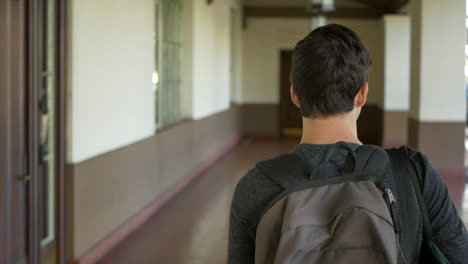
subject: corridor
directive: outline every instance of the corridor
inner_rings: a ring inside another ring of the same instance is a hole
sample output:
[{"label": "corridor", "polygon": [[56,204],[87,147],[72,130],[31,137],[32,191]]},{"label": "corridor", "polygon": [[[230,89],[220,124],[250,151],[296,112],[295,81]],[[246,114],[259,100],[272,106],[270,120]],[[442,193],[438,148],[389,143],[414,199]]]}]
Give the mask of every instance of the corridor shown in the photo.
[{"label": "corridor", "polygon": [[[280,138],[300,135],[303,130],[302,114],[311,120],[329,116],[325,113],[306,113],[302,110],[333,106],[330,117],[353,110],[359,117],[352,132],[364,143],[387,147],[407,145],[426,154],[434,167],[444,175],[450,194],[466,224],[468,220],[467,168],[468,164],[467,92],[468,88],[468,19],[467,0],[435,1],[413,0],[35,0],[0,1],[0,264],[178,264],[225,263],[230,202],[237,182],[257,162],[288,152],[298,141]],[[336,34],[357,35],[360,41],[320,41],[320,45],[343,45],[345,52],[334,53],[338,47],[318,49],[314,47],[300,55],[304,40],[313,30],[327,25],[337,29]],[[315,104],[298,108],[291,100],[291,87],[305,93],[302,98]],[[348,43],[362,43],[359,57],[349,55]],[[306,67],[294,65],[318,50],[329,53],[312,56]],[[362,69],[342,63],[331,66],[333,60],[361,64]],[[319,63],[313,56],[331,60]],[[344,130],[327,124],[335,132]],[[316,69],[298,73],[309,66]],[[337,97],[337,89],[347,91]],[[320,74],[312,78],[309,74],[315,71]]]},{"label": "corridor", "polygon": [[[205,172],[188,188],[179,194],[140,228],[115,248],[98,263],[105,264],[126,264],[130,263],[147,264],[166,263],[181,264],[225,263],[227,252],[228,222],[230,203],[236,182],[244,175],[247,170],[255,166],[255,162],[273,157],[287,152],[294,147],[295,141],[285,141],[255,140],[249,139],[244,141],[230,153]],[[461,211],[466,225],[468,225],[468,195],[465,191],[468,187],[463,182],[446,179],[452,197],[458,199],[454,202]]]}]

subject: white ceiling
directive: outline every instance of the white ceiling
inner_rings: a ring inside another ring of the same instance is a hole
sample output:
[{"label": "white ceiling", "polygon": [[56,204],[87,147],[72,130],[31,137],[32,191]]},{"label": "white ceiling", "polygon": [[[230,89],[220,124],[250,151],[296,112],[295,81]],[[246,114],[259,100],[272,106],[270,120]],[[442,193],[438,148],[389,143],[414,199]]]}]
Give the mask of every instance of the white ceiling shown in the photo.
[{"label": "white ceiling", "polygon": [[[307,3],[310,0],[243,0],[245,6],[258,6],[283,7],[305,7]],[[338,7],[366,7],[366,6],[360,3],[350,0],[335,0],[335,5]]]}]

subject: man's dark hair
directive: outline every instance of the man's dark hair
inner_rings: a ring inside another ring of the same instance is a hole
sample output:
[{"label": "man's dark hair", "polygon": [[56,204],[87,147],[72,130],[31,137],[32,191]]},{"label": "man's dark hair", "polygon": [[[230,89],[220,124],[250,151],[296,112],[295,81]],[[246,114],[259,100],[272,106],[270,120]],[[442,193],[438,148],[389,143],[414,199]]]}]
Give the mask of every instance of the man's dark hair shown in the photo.
[{"label": "man's dark hair", "polygon": [[368,80],[368,74],[371,63],[371,59],[365,46],[356,34],[351,30],[345,26],[334,24],[330,24],[316,29],[296,45],[293,56],[292,71],[292,77],[293,85],[301,106],[301,112],[304,117],[316,118],[319,117],[339,114],[351,111],[354,107],[354,100],[360,89]]}]

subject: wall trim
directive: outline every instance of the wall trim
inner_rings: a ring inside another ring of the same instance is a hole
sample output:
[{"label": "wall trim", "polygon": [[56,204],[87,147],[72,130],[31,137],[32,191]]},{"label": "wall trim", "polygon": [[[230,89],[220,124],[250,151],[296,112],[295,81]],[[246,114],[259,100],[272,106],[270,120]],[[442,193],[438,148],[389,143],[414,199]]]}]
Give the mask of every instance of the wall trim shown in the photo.
[{"label": "wall trim", "polygon": [[204,162],[188,176],[185,179],[178,183],[148,205],[148,206],[132,217],[113,232],[99,242],[77,260],[69,262],[69,264],[92,264],[96,263],[122,241],[127,238],[131,234],[165,206],[169,202],[185,189],[218,161],[224,157],[234,149],[241,142],[243,138],[242,136],[238,136],[221,149],[217,154],[210,159]]}]

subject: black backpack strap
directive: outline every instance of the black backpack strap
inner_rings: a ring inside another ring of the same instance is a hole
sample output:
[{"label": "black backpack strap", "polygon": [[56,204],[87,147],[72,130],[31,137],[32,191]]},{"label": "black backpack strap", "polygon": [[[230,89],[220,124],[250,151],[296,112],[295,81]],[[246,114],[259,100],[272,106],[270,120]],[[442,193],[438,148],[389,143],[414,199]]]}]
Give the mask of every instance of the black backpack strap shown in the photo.
[{"label": "black backpack strap", "polygon": [[420,262],[423,263],[451,263],[444,254],[436,244],[434,240],[433,228],[429,216],[426,205],[423,198],[422,189],[422,179],[416,169],[415,165],[409,157],[400,153],[405,164],[406,171],[410,178],[411,182],[411,186],[415,193],[420,210],[422,218],[423,226],[423,242],[420,253]]},{"label": "black backpack strap", "polygon": [[421,187],[421,182],[418,175],[413,163],[408,156],[403,153],[399,152],[400,154],[400,165],[405,165],[401,169],[405,170],[409,176],[411,183],[417,199],[418,205],[420,209],[422,217],[423,225],[423,229],[424,239],[429,241],[433,241],[434,235],[433,237],[432,227],[426,206],[423,197]]},{"label": "black backpack strap", "polygon": [[[373,176],[383,176],[382,172],[388,164],[388,155],[384,150],[376,146],[368,145],[359,146],[357,149],[348,143],[344,142],[339,142],[332,147],[328,149],[321,159],[320,165],[312,169],[309,166],[299,155],[292,153],[280,156],[276,158],[258,163],[257,168],[265,175],[282,186],[287,189],[293,186],[306,182],[315,176],[324,174],[331,157],[339,150],[346,150],[348,154],[343,167],[342,175],[345,177],[362,176],[366,175]],[[389,188],[393,189],[393,184],[390,184]],[[287,175],[293,175],[293,177],[284,177]]]},{"label": "black backpack strap", "polygon": [[356,162],[357,160],[355,151],[352,146],[348,143],[344,142],[338,142],[327,149],[320,162],[319,165],[312,170],[309,175],[309,179],[311,179],[318,175],[321,175],[326,173],[328,163],[331,158],[337,151],[342,150],[346,150],[348,154],[344,165],[343,172],[342,172],[345,177],[353,177],[356,167]]},{"label": "black backpack strap", "polygon": [[[385,150],[380,147],[372,145],[362,145],[356,151],[357,155],[356,170],[355,174],[359,177],[374,179],[376,183],[383,184],[387,187],[393,192],[395,192],[395,183],[392,177],[387,177],[391,171],[391,165],[389,156]],[[379,185],[379,189],[383,187]]]},{"label": "black backpack strap", "polygon": [[363,175],[376,176],[380,176],[388,165],[389,163],[389,158],[387,153],[382,148],[372,145],[363,145],[358,148],[356,152],[358,158],[356,164],[356,174]]},{"label": "black backpack strap", "polygon": [[[404,214],[402,219],[405,227],[403,230],[402,245],[405,253],[418,249],[422,250],[427,242],[433,242],[433,234],[432,227],[425,203],[423,197],[421,189],[422,177],[417,171],[415,163],[404,149],[391,149],[387,151],[391,158],[394,181],[398,187],[398,197],[402,198],[405,205],[402,209]],[[422,223],[423,233],[423,245],[416,243],[415,238],[419,236],[418,231],[419,232],[414,223]],[[421,257],[423,256],[422,251],[415,252]]]},{"label": "black backpack strap", "polygon": [[[267,161],[260,162],[256,165],[260,172],[270,178],[270,179],[284,187],[286,189],[305,182],[306,181],[306,177],[309,173],[309,168],[306,162],[299,156],[293,153],[289,153]],[[288,175],[293,175],[293,177],[285,177]]]},{"label": "black backpack strap", "polygon": [[[345,163],[344,173],[352,174],[355,169],[356,154],[351,145],[344,142],[338,142],[333,147],[329,148],[323,157],[321,158],[320,165],[312,169],[309,166],[299,155],[292,153],[286,154],[273,159],[257,163],[257,167],[260,171],[262,173],[277,183],[281,185],[286,189],[308,182],[313,176],[322,174],[326,168],[326,166],[331,157],[340,149],[344,149],[348,151],[348,156]],[[292,177],[285,177],[288,175],[292,175]]]}]

